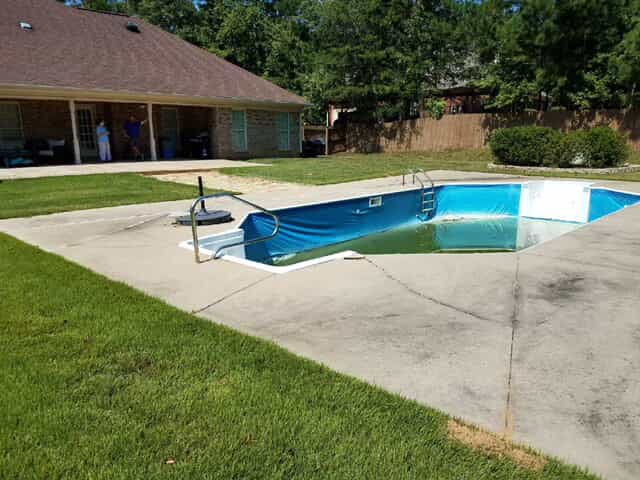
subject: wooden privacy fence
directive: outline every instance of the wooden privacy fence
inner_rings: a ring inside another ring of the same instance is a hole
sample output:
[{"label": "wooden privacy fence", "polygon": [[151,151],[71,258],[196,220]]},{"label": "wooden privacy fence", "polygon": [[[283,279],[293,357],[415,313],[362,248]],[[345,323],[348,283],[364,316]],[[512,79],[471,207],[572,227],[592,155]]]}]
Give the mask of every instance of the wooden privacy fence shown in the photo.
[{"label": "wooden privacy fence", "polygon": [[569,131],[607,125],[628,136],[629,143],[635,150],[640,150],[640,110],[596,110],[575,112],[565,111],[541,112],[529,112],[518,114],[470,114],[446,115],[441,119],[423,118],[399,122],[387,123],[380,125],[350,124],[329,129],[329,153],[350,152],[370,153],[381,152],[438,151],[444,150],[481,148],[486,145],[492,132],[499,128],[527,125],[537,125],[550,127],[563,131]]}]

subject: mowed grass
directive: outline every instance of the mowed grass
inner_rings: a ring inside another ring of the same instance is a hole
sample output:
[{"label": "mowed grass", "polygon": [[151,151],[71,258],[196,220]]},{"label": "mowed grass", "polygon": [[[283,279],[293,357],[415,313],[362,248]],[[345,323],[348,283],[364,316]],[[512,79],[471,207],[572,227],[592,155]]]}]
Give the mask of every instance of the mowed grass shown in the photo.
[{"label": "mowed grass", "polygon": [[[233,167],[221,169],[221,173],[249,177],[258,177],[274,181],[278,181],[318,185],[338,183],[390,176],[401,175],[411,168],[421,168],[425,170],[449,170],[500,173],[519,175],[539,176],[539,173],[530,173],[523,170],[504,170],[488,169],[487,165],[495,160],[488,149],[437,152],[428,152],[361,154],[343,154],[314,158],[279,158],[250,160],[271,165],[263,167]],[[586,178],[608,180],[640,181],[640,172],[609,175],[595,174],[591,175],[563,173],[544,173],[548,177],[575,178]],[[640,154],[634,153],[630,159],[630,163],[640,163]]]},{"label": "mowed grass", "polygon": [[584,479],[595,477],[551,459],[541,471],[526,470],[506,459],[485,455],[447,437],[447,416],[297,357],[268,342],[251,338],[181,311],[151,297],[5,235],[0,235],[0,350],[0,469],[3,478],[81,478],[104,479],[156,478],[264,478],[481,479]]},{"label": "mowed grass", "polygon": [[[112,174],[84,175],[12,180],[0,181],[0,219],[4,218],[23,217],[67,211],[132,204],[177,200],[198,197],[197,187],[183,184],[161,181],[135,174]],[[214,193],[212,189],[207,193]]]}]

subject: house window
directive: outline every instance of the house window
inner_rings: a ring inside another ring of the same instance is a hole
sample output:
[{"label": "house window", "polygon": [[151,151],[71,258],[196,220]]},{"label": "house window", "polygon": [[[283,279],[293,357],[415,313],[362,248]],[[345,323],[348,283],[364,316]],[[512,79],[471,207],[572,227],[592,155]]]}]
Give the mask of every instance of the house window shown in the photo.
[{"label": "house window", "polygon": [[19,104],[15,102],[5,102],[0,104],[0,143],[2,144],[14,146],[22,145],[24,138],[21,113]]},{"label": "house window", "polygon": [[237,152],[247,152],[247,138],[246,111],[232,111],[232,142],[233,150]]},{"label": "house window", "polygon": [[290,149],[291,124],[290,119],[290,115],[287,113],[278,113],[277,116],[278,138],[278,149],[281,151],[289,151]]}]

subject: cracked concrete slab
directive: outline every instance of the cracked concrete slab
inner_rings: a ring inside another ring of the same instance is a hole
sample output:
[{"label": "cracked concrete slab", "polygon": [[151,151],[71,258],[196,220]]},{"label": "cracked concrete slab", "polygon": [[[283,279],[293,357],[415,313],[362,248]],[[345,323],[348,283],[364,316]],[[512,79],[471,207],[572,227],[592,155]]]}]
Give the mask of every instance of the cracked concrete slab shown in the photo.
[{"label": "cracked concrete slab", "polygon": [[[514,279],[517,255],[513,254],[426,254],[404,255],[377,255],[370,258],[372,262],[409,287],[426,295],[437,299],[444,304],[461,311],[475,315],[482,319],[508,325],[513,308],[512,284]],[[489,297],[492,301],[478,301]]]},{"label": "cracked concrete slab", "polygon": [[[195,265],[192,252],[177,247],[190,236],[189,228],[172,225],[172,214],[185,212],[190,202],[182,201],[108,208],[0,221],[0,230],[57,254],[206,318],[273,341],[297,353],[492,430],[503,433],[543,451],[584,466],[607,477],[634,480],[640,477],[640,412],[637,400],[640,396],[640,207],[633,207],[521,253],[397,255],[370,256],[366,259],[335,261],[279,276],[222,260]],[[248,199],[273,207],[399,190],[398,177],[338,185],[254,193]],[[235,223],[201,228],[201,236],[235,226],[248,210],[229,199],[217,199],[215,207],[233,210]],[[640,184],[622,185],[607,182],[609,186],[640,192]]]},{"label": "cracked concrete slab", "polygon": [[503,421],[504,391],[507,375],[507,358],[511,333],[509,326],[481,320],[417,295],[364,260],[341,260],[273,277],[202,312],[207,317],[261,337],[270,339],[294,352],[317,360],[339,371],[355,376],[458,416],[469,418],[489,429],[499,430]]}]

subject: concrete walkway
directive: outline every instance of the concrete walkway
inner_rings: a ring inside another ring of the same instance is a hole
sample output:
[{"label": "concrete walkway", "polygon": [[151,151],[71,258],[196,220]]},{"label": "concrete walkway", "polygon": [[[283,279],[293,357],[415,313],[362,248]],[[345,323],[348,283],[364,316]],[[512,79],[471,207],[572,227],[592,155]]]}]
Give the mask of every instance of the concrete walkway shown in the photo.
[{"label": "concrete walkway", "polygon": [[55,176],[101,174],[110,173],[163,173],[172,172],[203,171],[235,166],[257,166],[258,164],[242,161],[218,160],[173,160],[168,161],[120,162],[98,163],[75,165],[63,165],[41,166],[14,168],[0,168],[0,180],[6,180],[26,178],[33,178]]},{"label": "concrete walkway", "polygon": [[[631,208],[536,247],[517,253],[449,255],[435,254],[369,256],[361,260],[334,261],[279,276],[224,261],[195,265],[191,252],[176,247],[179,242],[189,238],[189,228],[173,226],[170,214],[185,211],[189,202],[183,201],[110,208],[0,221],[1,230],[211,320],[275,342],[289,350],[527,444],[613,479],[640,479],[640,252],[640,206]],[[255,194],[247,197],[270,207],[400,189],[398,177],[347,184]],[[238,220],[247,210],[225,198],[217,206],[231,209]],[[640,192],[640,183],[603,182],[610,186]],[[203,234],[230,228],[226,225],[203,228]]]}]

